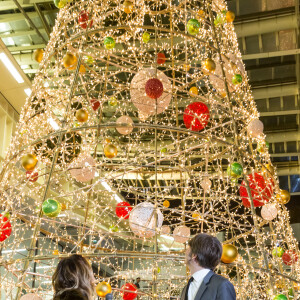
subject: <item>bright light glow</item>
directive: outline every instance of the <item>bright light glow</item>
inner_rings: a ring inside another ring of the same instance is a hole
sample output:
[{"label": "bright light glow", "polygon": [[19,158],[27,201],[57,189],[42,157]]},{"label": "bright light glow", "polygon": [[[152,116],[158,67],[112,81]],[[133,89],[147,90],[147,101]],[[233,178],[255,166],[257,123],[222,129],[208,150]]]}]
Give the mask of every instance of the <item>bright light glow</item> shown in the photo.
[{"label": "bright light glow", "polygon": [[60,214],[56,217],[66,217],[66,214]]},{"label": "bright light glow", "polygon": [[36,267],[36,269],[43,269],[54,268],[51,266],[40,266]]},{"label": "bright light glow", "polygon": [[26,88],[25,90],[24,88],[24,91],[28,97],[30,96],[32,91],[31,90],[30,88]]},{"label": "bright light glow", "polygon": [[51,125],[53,129],[58,130],[60,129],[60,127],[53,118],[48,118],[48,120],[47,120],[50,125]]},{"label": "bright light glow", "polygon": [[174,241],[173,240],[175,239],[173,237],[166,235],[160,235],[160,237]]},{"label": "bright light glow", "polygon": [[112,190],[110,186],[104,181],[101,181],[102,186],[107,190],[107,191],[112,192]]},{"label": "bright light glow", "polygon": [[123,200],[116,194],[114,195],[115,199],[118,203],[123,202]]},{"label": "bright light glow", "polygon": [[49,87],[49,83],[47,82],[45,82],[44,85],[44,87]]},{"label": "bright light glow", "polygon": [[12,63],[6,55],[5,53],[0,53],[0,59],[6,67],[7,68],[18,83],[23,83],[24,81],[22,77],[15,67],[14,67]]},{"label": "bright light glow", "polygon": [[4,250],[1,252],[2,254],[16,252],[20,252],[27,251],[27,249],[16,249],[12,250]]}]

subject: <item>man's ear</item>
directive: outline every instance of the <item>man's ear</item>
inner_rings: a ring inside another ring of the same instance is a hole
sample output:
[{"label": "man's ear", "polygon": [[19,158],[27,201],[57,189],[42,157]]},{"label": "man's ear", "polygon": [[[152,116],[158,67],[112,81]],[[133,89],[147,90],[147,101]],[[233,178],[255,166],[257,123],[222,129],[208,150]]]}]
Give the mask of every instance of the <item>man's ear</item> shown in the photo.
[{"label": "man's ear", "polygon": [[196,254],[192,254],[192,256],[191,256],[193,260],[196,260],[197,259],[197,255]]}]

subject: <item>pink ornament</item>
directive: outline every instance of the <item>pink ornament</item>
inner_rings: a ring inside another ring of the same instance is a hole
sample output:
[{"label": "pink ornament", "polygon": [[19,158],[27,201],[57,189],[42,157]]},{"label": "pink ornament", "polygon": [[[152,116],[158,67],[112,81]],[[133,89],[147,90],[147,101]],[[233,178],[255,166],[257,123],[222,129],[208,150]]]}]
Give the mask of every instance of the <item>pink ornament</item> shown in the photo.
[{"label": "pink ornament", "polygon": [[22,300],[41,300],[43,299],[39,296],[33,293],[29,293],[29,294],[24,295],[19,299]]},{"label": "pink ornament", "polygon": [[29,180],[31,182],[35,182],[37,181],[39,176],[38,173],[39,172],[30,171],[26,171],[26,176],[27,180]]},{"label": "pink ornament", "polygon": [[136,298],[137,296],[137,288],[134,284],[130,283],[127,283],[121,287],[121,292],[123,299],[124,300],[132,300]]},{"label": "pink ornament", "polygon": [[290,266],[291,265],[298,261],[298,256],[295,251],[288,250],[290,251],[286,251],[282,256],[282,259],[283,263]]},{"label": "pink ornament", "polygon": [[[172,96],[172,88],[171,83],[168,77],[162,72],[158,70],[152,69],[143,69],[137,73],[134,77],[131,82],[130,91],[131,99],[133,103],[138,110],[140,115],[142,115],[145,120],[148,116],[155,115],[155,113],[159,114],[163,112],[168,106],[171,100]],[[147,81],[153,78],[157,78],[162,83],[163,87],[163,92],[161,96],[157,99],[153,99],[147,96],[145,92],[145,86]],[[157,109],[155,108],[157,103]]]},{"label": "pink ornament", "polygon": [[163,225],[161,228],[161,234],[169,234],[171,231],[170,227],[167,225]]},{"label": "pink ornament", "polygon": [[[247,179],[248,179],[251,194],[252,200],[253,198],[254,207],[258,207],[262,206],[268,202],[269,202],[273,194],[274,184],[273,180],[270,178],[266,179],[261,175],[255,172],[253,176],[253,174],[248,175]],[[246,184],[244,181],[241,183],[240,190],[240,195],[242,199],[243,205],[246,207],[250,207],[250,201],[248,193],[246,188]]]},{"label": "pink ornament", "polygon": [[133,130],[132,123],[133,125],[133,120],[128,116],[122,116],[118,118],[116,122],[118,124],[127,124],[131,126],[127,127],[116,127],[116,130],[121,134],[126,135],[130,134]]},{"label": "pink ornament", "polygon": [[72,177],[73,177],[78,181],[83,182],[87,182],[93,179],[94,179],[96,171],[95,164],[96,166],[96,161],[90,156],[91,157],[86,157],[80,161],[78,162],[73,163],[70,167],[69,171]]},{"label": "pink ornament", "polygon": [[205,128],[208,123],[210,116],[209,111],[207,107],[204,103],[200,102],[195,102],[188,105],[184,112],[183,119],[185,126],[193,131],[199,131]]},{"label": "pink ornament", "polygon": [[247,132],[248,130],[249,135],[255,138],[259,137],[262,133],[263,134],[264,127],[263,123],[259,120],[257,119],[251,120],[247,127]]},{"label": "pink ornament", "polygon": [[275,204],[273,203],[268,203],[264,205],[261,210],[261,215],[263,219],[269,221],[270,221],[277,217],[278,211]]},{"label": "pink ornament", "polygon": [[119,218],[128,219],[131,211],[132,211],[132,207],[131,206],[129,203],[124,201],[125,202],[122,202],[118,203],[115,210],[116,214]]},{"label": "pink ornament", "polygon": [[184,225],[182,225],[177,227],[176,227],[173,232],[174,241],[176,242],[183,243],[187,242],[189,240],[190,236],[190,228]]},{"label": "pink ornament", "polygon": [[151,99],[156,99],[160,97],[163,93],[163,85],[161,81],[159,79],[155,78],[152,78],[148,80],[145,85],[145,91],[148,97],[153,98]]},{"label": "pink ornament", "polygon": [[203,179],[200,183],[200,184],[203,189],[205,193],[209,192],[212,184],[209,178],[207,178]]},{"label": "pink ornament", "polygon": [[90,102],[93,110],[96,111],[97,111],[100,106],[100,101],[97,99],[91,99]]}]

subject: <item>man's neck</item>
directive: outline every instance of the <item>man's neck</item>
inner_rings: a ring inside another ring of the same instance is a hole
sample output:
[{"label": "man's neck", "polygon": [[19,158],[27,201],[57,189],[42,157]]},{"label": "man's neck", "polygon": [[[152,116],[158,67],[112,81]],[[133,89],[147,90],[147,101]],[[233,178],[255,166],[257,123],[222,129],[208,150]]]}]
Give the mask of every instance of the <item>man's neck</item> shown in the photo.
[{"label": "man's neck", "polygon": [[206,269],[198,265],[194,265],[196,266],[191,266],[189,267],[191,274],[192,275],[197,272],[201,270]]}]

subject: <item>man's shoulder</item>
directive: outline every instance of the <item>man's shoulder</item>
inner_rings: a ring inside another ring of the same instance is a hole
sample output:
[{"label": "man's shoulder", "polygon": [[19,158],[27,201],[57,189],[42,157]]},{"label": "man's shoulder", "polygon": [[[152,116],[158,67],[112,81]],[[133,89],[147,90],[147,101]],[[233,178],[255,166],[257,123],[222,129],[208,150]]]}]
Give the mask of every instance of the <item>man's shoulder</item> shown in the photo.
[{"label": "man's shoulder", "polygon": [[212,277],[211,276],[211,281],[213,281],[219,284],[221,284],[225,282],[227,282],[231,284],[231,282],[226,278],[222,276],[215,273],[214,273]]}]

